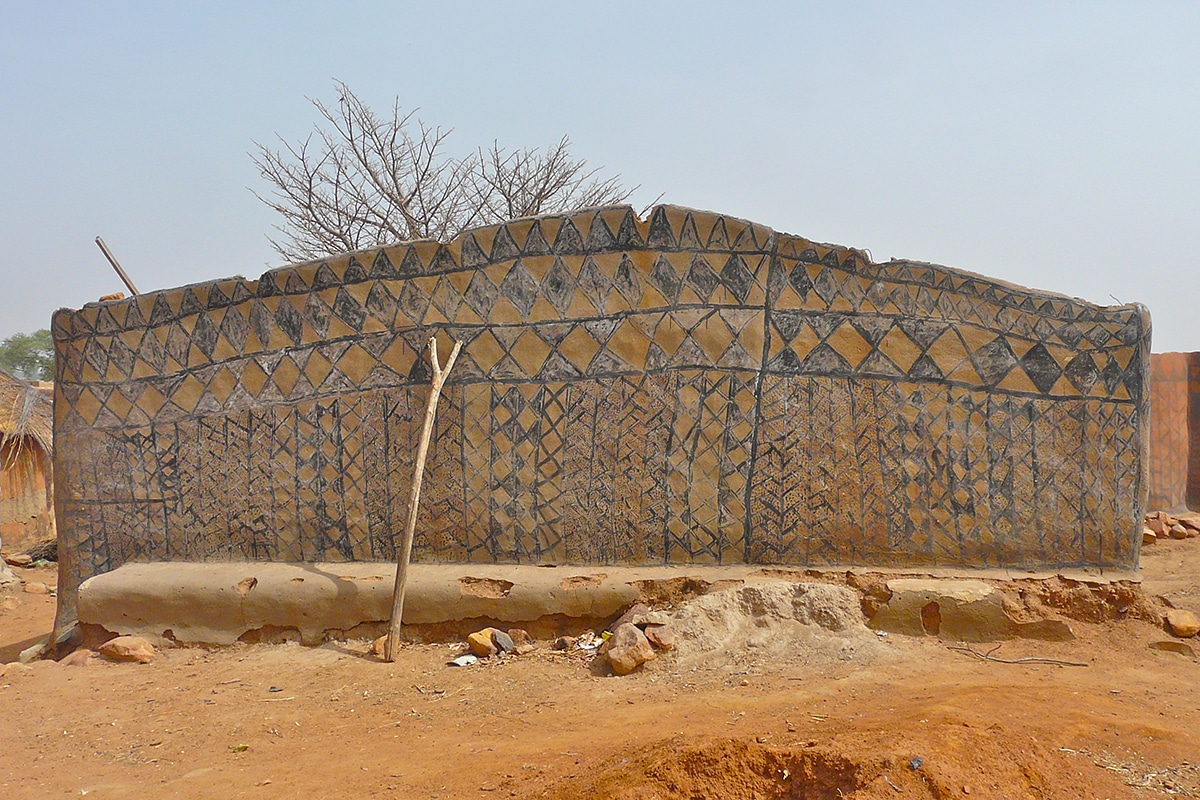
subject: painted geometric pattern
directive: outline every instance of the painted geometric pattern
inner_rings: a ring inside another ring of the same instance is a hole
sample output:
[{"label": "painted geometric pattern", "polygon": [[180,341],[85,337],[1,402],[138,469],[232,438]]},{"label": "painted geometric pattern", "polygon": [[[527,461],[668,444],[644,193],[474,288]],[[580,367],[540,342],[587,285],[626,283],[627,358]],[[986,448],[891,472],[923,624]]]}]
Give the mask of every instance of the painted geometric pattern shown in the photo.
[{"label": "painted geometric pattern", "polygon": [[423,350],[430,335],[465,343],[440,405],[413,553],[424,560],[542,563],[894,563],[1004,565],[1133,564],[1145,423],[1148,317],[1139,306],[1104,308],[929,264],[902,261],[874,264],[861,251],[811,242],[730,217],[662,205],[642,221],[626,206],[522,220],[466,233],[451,243],[412,242],[274,270],[253,281],[238,278],[153,293],[56,314],[56,433],[72,445],[57,448],[63,533],[84,577],[134,559],[376,560],[393,558],[394,535],[402,530],[429,373]]}]

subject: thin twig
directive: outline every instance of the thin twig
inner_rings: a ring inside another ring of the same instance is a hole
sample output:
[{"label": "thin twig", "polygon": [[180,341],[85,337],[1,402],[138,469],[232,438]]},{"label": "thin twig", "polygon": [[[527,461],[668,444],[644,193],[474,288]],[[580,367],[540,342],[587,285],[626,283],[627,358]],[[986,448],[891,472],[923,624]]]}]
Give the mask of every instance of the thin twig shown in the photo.
[{"label": "thin twig", "polygon": [[1086,667],[1091,665],[1083,662],[1077,662],[1051,658],[1039,657],[1026,657],[1014,659],[1008,659],[997,657],[993,655],[1002,645],[997,645],[986,653],[980,653],[965,645],[957,646],[950,645],[948,649],[959,652],[963,652],[985,661],[991,661],[1008,664],[1035,663],[1043,663],[1069,666]]}]

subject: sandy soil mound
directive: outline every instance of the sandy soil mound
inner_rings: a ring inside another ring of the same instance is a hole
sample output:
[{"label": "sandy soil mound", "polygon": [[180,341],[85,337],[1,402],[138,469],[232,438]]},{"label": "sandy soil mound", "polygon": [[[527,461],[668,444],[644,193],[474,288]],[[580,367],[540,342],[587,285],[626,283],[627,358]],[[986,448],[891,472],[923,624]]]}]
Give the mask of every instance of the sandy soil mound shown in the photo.
[{"label": "sandy soil mound", "polygon": [[875,634],[865,627],[857,593],[843,586],[811,583],[773,583],[726,589],[696,598],[674,613],[671,622],[676,634],[674,666],[678,669],[746,667],[760,667],[769,662],[801,663],[811,665],[851,660],[874,660],[884,650]]},{"label": "sandy soil mound", "polygon": [[615,758],[587,777],[563,782],[540,795],[552,798],[594,798],[598,800],[628,800],[652,798],[659,800],[820,800],[842,798],[996,798],[1041,797],[1066,799],[1127,796],[1127,790],[1105,769],[1035,743],[1018,745],[1001,730],[964,728],[946,731],[937,743],[921,742],[928,756],[922,759],[911,750],[916,743],[905,739],[902,732],[872,732],[821,743],[807,742],[789,746],[769,746],[738,739],[679,736]]}]

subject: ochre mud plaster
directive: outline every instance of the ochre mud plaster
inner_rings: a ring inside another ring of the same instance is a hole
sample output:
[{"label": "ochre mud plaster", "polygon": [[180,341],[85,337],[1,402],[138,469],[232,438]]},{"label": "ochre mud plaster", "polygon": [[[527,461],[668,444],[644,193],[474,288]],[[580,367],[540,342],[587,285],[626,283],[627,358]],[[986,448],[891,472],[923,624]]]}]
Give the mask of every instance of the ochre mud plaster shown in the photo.
[{"label": "ochre mud plaster", "polygon": [[1151,355],[1150,380],[1150,438],[1148,464],[1149,484],[1148,508],[1152,510],[1182,511],[1191,508],[1200,509],[1200,353],[1164,353]]},{"label": "ochre mud plaster", "polygon": [[228,279],[60,312],[55,316],[58,507],[63,554],[60,610],[69,616],[79,581],[130,561],[389,560],[404,514],[429,373],[422,354],[429,335],[467,342],[441,402],[414,553],[419,560],[497,563],[911,565],[987,566],[1136,565],[1143,502],[1149,322],[1143,306],[1103,307],[921,262],[872,263],[861,251],[815,243],[725,216],[663,206],[641,221],[625,206],[475,229],[451,243],[417,242],[274,270],[256,280]]}]

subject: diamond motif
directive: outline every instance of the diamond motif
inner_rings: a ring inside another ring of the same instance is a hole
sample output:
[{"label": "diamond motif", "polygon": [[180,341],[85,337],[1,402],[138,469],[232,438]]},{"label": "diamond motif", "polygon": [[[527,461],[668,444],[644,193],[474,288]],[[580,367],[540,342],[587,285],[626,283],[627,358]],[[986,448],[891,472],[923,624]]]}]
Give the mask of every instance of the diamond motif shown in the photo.
[{"label": "diamond motif", "polygon": [[509,300],[520,312],[523,317],[527,318],[537,297],[538,287],[537,283],[522,262],[519,260],[514,263],[505,276],[499,288],[500,294]]},{"label": "diamond motif", "polygon": [[550,270],[545,277],[540,287],[540,292],[560,314],[566,316],[577,285],[575,279],[561,258],[556,257]]},{"label": "diamond motif", "polygon": [[[1124,534],[1140,511],[1145,336],[1143,317],[1131,309],[1102,309],[929,265],[904,262],[873,264],[854,250],[817,244],[707,213],[663,207],[643,223],[627,207],[532,219],[476,230],[447,245],[421,241],[275,270],[257,281],[232,280],[162,292],[56,315],[53,325],[59,367],[58,424],[72,447],[62,450],[64,545],[76,548],[79,572],[64,577],[64,593],[86,575],[130,559],[393,559],[430,370],[423,350],[430,335],[467,342],[441,404],[430,463],[431,518],[419,524],[415,555],[433,560],[606,563],[733,562],[987,566],[1136,563],[1136,542]],[[98,457],[114,479],[94,480]]]}]

